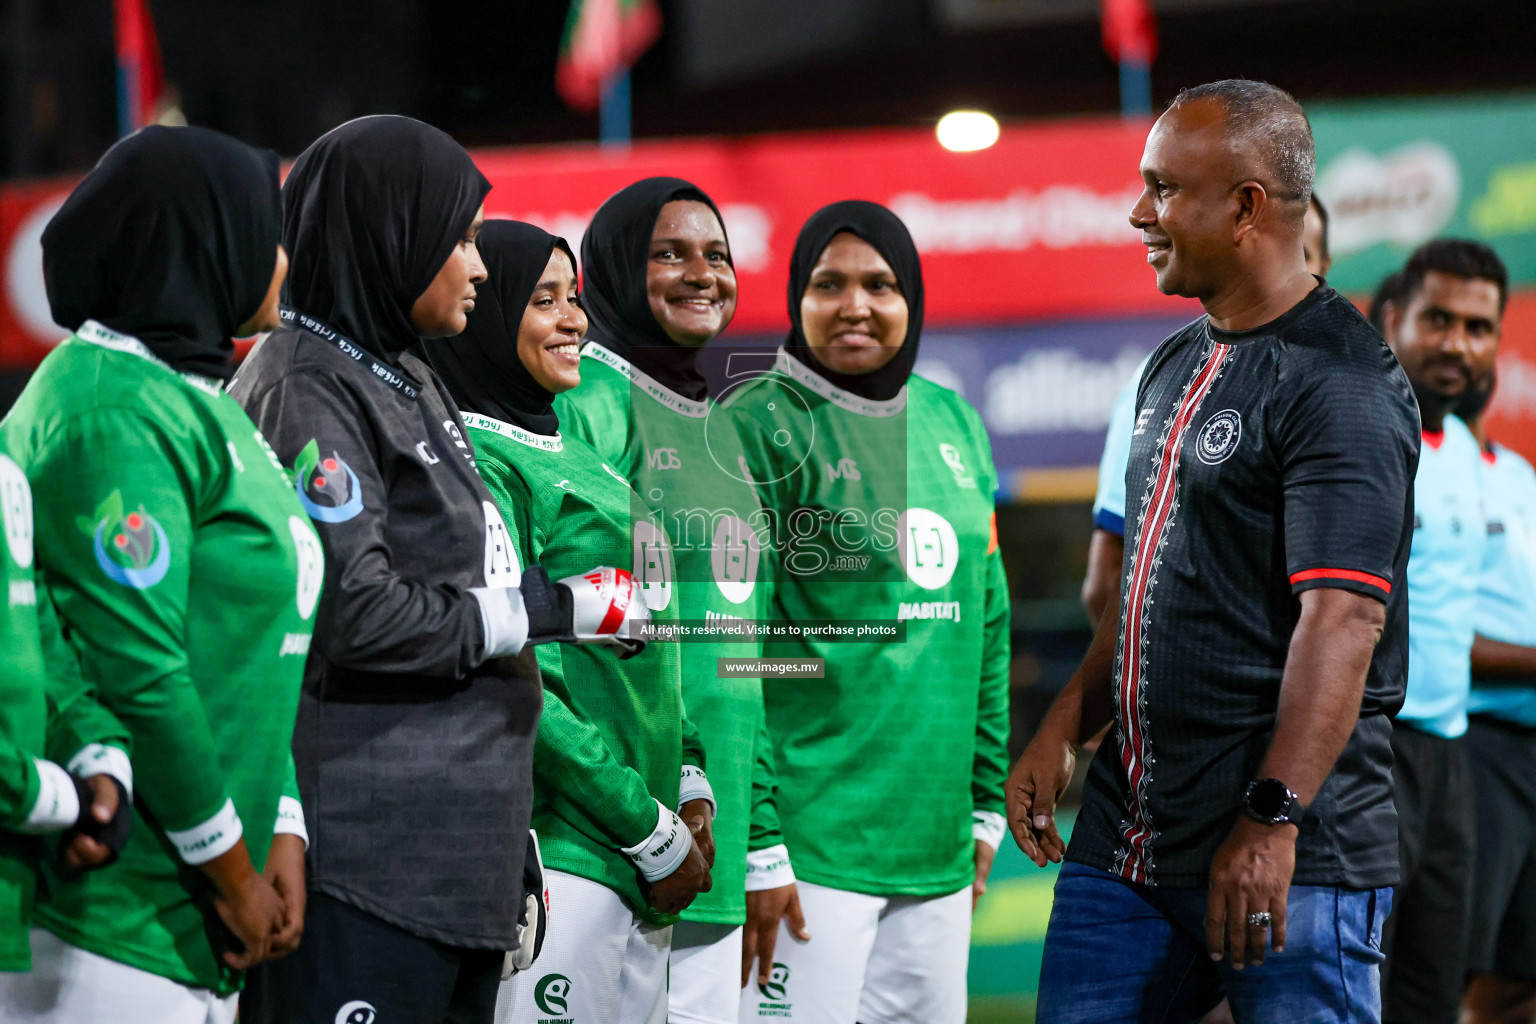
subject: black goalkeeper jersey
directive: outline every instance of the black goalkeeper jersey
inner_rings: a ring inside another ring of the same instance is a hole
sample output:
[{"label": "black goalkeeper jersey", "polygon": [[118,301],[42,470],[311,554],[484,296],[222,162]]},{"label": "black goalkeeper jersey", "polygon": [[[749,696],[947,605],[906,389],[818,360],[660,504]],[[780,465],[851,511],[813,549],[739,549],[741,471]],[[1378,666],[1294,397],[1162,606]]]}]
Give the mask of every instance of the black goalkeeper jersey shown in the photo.
[{"label": "black goalkeeper jersey", "polygon": [[1205,886],[1214,852],[1235,824],[1245,786],[1256,774],[1271,740],[1287,652],[1300,612],[1299,592],[1316,587],[1343,588],[1372,596],[1386,604],[1386,626],[1368,671],[1359,723],[1301,825],[1293,883],[1367,888],[1395,884],[1398,874],[1389,718],[1403,702],[1407,655],[1406,569],[1412,532],[1412,489],[1420,436],[1417,407],[1406,376],[1379,335],[1349,302],[1322,285],[1278,320],[1246,332],[1222,332],[1203,317],[1164,341],[1142,378],[1127,476],[1127,512],[1121,622],[1114,677],[1115,725],[1091,766],[1068,857],[1147,885]]}]

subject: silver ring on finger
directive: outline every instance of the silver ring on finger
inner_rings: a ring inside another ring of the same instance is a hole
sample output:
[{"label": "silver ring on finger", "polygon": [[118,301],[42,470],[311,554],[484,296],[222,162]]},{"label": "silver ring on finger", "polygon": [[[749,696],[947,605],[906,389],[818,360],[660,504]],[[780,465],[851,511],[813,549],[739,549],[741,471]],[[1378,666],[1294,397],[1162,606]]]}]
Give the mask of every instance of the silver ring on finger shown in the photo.
[{"label": "silver ring on finger", "polygon": [[1247,916],[1247,922],[1250,927],[1266,929],[1271,928],[1272,917],[1271,913],[1267,911],[1249,913]]}]

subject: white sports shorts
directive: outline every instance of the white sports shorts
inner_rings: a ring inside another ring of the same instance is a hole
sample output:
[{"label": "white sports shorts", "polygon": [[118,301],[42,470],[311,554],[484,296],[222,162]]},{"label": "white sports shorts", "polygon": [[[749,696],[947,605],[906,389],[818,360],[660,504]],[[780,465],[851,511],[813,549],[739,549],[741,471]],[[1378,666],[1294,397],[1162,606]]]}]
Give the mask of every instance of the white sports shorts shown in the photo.
[{"label": "white sports shorts", "polygon": [[26,973],[0,973],[0,1020],[8,1024],[82,1024],[86,1022],[111,1022],[115,1024],[234,1024],[238,995],[220,996],[207,989],[191,987],[70,945],[46,930],[34,928],[30,934],[33,969]]},{"label": "white sports shorts", "polygon": [[651,925],[636,916],[617,893],[600,883],[546,867],[545,878],[550,900],[548,932],[539,956],[531,968],[500,984],[495,1017],[496,1024],[530,1024],[549,1019],[570,1019],[582,1024],[665,1024],[667,1007],[667,970],[672,928]]},{"label": "white sports shorts", "polygon": [[881,897],[830,888],[803,881],[796,882],[810,940],[802,943],[781,923],[769,983],[760,987],[754,979],[742,993],[740,1024],[964,1024],[967,1011],[967,976],[971,918],[971,887],[939,897]]},{"label": "white sports shorts", "polygon": [[682,921],[674,925],[670,958],[669,1024],[736,1024],[741,998],[740,976],[743,934],[743,926]]}]

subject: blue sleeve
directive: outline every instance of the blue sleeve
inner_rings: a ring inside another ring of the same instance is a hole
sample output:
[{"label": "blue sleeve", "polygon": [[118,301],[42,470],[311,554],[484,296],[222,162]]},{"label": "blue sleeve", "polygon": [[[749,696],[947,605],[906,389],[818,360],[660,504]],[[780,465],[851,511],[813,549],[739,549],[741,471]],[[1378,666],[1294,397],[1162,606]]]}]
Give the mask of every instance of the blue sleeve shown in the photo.
[{"label": "blue sleeve", "polygon": [[1117,397],[1111,412],[1105,445],[1099,468],[1097,493],[1094,501],[1093,518],[1095,527],[1123,537],[1126,503],[1126,478],[1131,440],[1135,425],[1136,403],[1140,380],[1146,367],[1144,359]]}]

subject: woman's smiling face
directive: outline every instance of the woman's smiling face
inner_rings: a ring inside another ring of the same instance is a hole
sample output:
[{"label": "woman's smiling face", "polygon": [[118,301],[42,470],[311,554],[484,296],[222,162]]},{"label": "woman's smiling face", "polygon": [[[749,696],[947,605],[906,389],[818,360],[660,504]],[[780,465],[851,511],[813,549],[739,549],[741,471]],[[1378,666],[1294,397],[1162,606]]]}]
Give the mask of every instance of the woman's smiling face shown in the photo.
[{"label": "woman's smiling face", "polygon": [[651,313],[675,343],[689,347],[701,347],[727,327],[734,315],[737,295],[736,281],[722,224],[708,204],[694,200],[676,200],[665,204],[658,216],[651,239],[646,268],[647,292]]},{"label": "woman's smiling face", "polygon": [[517,335],[517,352],[521,361],[538,384],[551,393],[568,391],[579,384],[579,347],[588,325],[587,317],[577,302],[576,275],[569,256],[557,246],[552,252],[547,265],[524,310]]},{"label": "woman's smiling face", "polygon": [[827,368],[843,374],[864,374],[880,369],[892,360],[906,339],[910,311],[896,275],[884,257],[872,245],[850,232],[839,232],[826,246],[812,271],[800,307],[802,332],[814,356]]}]

